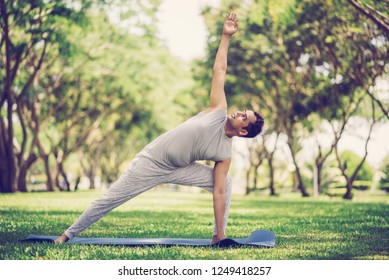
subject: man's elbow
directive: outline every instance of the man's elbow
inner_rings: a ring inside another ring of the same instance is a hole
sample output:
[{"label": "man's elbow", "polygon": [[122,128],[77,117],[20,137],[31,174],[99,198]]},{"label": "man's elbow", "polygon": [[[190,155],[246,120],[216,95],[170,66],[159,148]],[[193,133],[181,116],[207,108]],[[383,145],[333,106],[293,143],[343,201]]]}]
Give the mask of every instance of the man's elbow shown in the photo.
[{"label": "man's elbow", "polygon": [[226,189],[224,188],[215,188],[213,191],[214,196],[225,196],[226,194]]}]

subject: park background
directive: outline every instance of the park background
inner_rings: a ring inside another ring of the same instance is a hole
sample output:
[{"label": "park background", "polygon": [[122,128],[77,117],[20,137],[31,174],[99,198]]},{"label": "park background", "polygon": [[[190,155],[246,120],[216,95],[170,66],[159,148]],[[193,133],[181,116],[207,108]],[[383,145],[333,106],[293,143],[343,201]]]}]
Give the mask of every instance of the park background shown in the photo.
[{"label": "park background", "polygon": [[[363,0],[193,1],[119,1],[10,1],[0,0],[1,10],[0,183],[2,258],[25,258],[40,258],[39,249],[19,245],[20,253],[11,252],[16,240],[32,232],[62,231],[92,201],[103,193],[145,145],[160,134],[199,112],[208,105],[213,62],[220,38],[222,23],[227,12],[235,9],[239,18],[239,31],[231,40],[228,59],[228,75],[225,88],[231,111],[247,107],[260,111],[267,122],[262,136],[252,140],[234,139],[232,174],[236,204],[242,209],[232,215],[232,226],[236,234],[246,235],[260,225],[278,232],[285,252],[267,253],[263,258],[388,258],[389,125],[388,40],[389,31],[388,4],[384,1]],[[196,189],[178,186],[163,186],[122,208],[112,218],[112,225],[122,216],[132,228],[115,234],[137,236],[166,234],[208,237],[212,214],[209,196]],[[317,234],[322,235],[325,229],[328,242],[322,255],[316,253],[324,247],[298,252],[301,231],[311,231],[311,226],[321,228]],[[192,253],[199,258],[256,258],[255,252],[226,255],[222,253]],[[169,224],[163,217],[171,213],[171,207],[180,212],[180,218],[190,217],[193,223],[174,220],[166,230],[155,230],[154,225]],[[139,253],[138,258],[191,258],[191,254],[158,252]],[[56,255],[43,246],[45,257],[76,258],[79,252]],[[342,243],[346,237],[351,238],[352,248],[345,253]],[[367,249],[357,243],[368,238],[372,242]],[[116,231],[96,231],[90,233],[112,235]],[[122,215],[122,211],[137,214],[132,219]],[[193,216],[185,206],[194,205]],[[104,250],[106,258],[116,258]],[[294,250],[287,249],[288,239]],[[48,222],[40,220],[42,214]]]}]

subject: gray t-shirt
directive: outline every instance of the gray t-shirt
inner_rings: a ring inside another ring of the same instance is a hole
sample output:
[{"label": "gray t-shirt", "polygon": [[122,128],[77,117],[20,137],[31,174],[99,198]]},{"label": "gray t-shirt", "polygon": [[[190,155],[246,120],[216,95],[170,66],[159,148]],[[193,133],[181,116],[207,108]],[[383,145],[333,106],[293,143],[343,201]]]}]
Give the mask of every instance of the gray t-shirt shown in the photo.
[{"label": "gray t-shirt", "polygon": [[231,157],[231,151],[232,139],[225,134],[224,126],[227,119],[226,110],[215,110],[206,113],[202,112],[193,117],[171,130],[163,134],[145,147],[144,149],[152,158],[156,162],[164,166],[179,167],[186,166],[195,161],[200,160],[205,160],[220,161],[225,159]]}]

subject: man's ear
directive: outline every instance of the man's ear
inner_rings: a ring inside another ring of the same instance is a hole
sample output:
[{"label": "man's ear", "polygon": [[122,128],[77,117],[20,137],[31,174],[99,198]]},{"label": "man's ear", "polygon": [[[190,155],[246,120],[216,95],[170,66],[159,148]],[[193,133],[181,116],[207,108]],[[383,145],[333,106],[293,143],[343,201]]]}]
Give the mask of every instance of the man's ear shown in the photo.
[{"label": "man's ear", "polygon": [[239,136],[244,136],[248,134],[248,131],[244,129],[240,129],[242,130],[239,130]]}]

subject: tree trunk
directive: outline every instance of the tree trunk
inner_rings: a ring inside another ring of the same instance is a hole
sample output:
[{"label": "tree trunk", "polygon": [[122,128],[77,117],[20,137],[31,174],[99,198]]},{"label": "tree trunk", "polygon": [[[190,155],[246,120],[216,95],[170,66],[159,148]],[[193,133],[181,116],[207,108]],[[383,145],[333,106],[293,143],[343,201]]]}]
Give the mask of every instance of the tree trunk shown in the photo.
[{"label": "tree trunk", "polygon": [[18,191],[23,192],[27,192],[27,179],[26,181],[28,171],[32,165],[38,158],[35,154],[30,154],[30,155],[27,160],[26,160],[20,165],[18,175],[18,181],[17,179],[18,185]]},{"label": "tree trunk", "polygon": [[81,176],[77,176],[76,183],[75,181],[74,191],[77,191],[81,180]]},{"label": "tree trunk", "polygon": [[296,173],[298,188],[301,192],[303,197],[308,197],[309,195],[306,191],[304,183],[302,179],[301,173],[296,160],[292,145],[292,142],[291,144],[289,139],[288,141],[288,145],[291,152],[292,157],[293,161],[294,164],[296,169]]},{"label": "tree trunk", "polygon": [[352,194],[353,181],[352,183],[351,180],[347,180],[346,189],[347,189],[345,194],[343,195],[343,199],[352,199],[353,195]]},{"label": "tree trunk", "polygon": [[65,184],[66,190],[67,191],[69,192],[70,190],[70,183],[67,177],[67,175],[64,170],[62,163],[61,161],[58,165],[59,175],[60,173],[63,178]]},{"label": "tree trunk", "polygon": [[247,196],[250,192],[250,176],[251,166],[250,166],[246,174],[246,194]]},{"label": "tree trunk", "polygon": [[[274,184],[274,169],[273,162],[274,154],[276,150],[279,137],[280,133],[278,132],[277,132],[275,141],[274,146],[274,148],[269,152],[265,145],[263,145],[265,153],[265,156],[268,162],[269,168],[269,172],[270,180],[269,184],[270,194],[271,196],[275,196],[276,194]],[[265,137],[266,136],[263,136],[263,140],[264,144],[266,142]]]},{"label": "tree trunk", "polygon": [[11,89],[12,82],[11,71],[11,42],[9,36],[9,26],[8,15],[5,2],[2,0],[0,2],[1,17],[3,22],[2,27],[3,31],[2,33],[5,44],[5,68],[4,91],[2,94],[2,103],[0,107],[0,110],[3,104],[3,100],[7,100],[7,125],[2,126],[5,130],[1,132],[5,137],[1,137],[4,142],[4,155],[6,166],[5,174],[1,174],[1,177],[5,179],[1,180],[2,183],[1,187],[1,192],[14,192],[16,189],[16,163],[15,156],[13,150],[13,141],[14,136],[12,116],[13,110],[13,97]]},{"label": "tree trunk", "polygon": [[303,182],[300,170],[298,166],[296,164],[296,173],[298,181],[298,187],[301,192],[303,197],[308,197],[309,195],[306,191],[305,186]]},{"label": "tree trunk", "polygon": [[91,167],[90,172],[88,175],[90,183],[90,189],[95,189],[95,184],[96,170],[98,169],[99,161],[100,163],[100,158],[102,151],[102,145],[99,145],[95,154],[95,158]]},{"label": "tree trunk", "polygon": [[28,170],[24,164],[21,169],[20,167],[18,179],[17,182],[19,183],[17,184],[19,193],[20,192],[27,192],[27,179],[26,181],[27,174],[27,170]]},{"label": "tree trunk", "polygon": [[0,192],[3,193],[8,192],[12,192],[11,186],[12,185],[8,183],[8,180],[7,175],[9,171],[6,149],[8,141],[7,141],[5,124],[3,119],[0,115],[0,158],[4,160],[0,160]]},{"label": "tree trunk", "polygon": [[323,164],[319,158],[319,161],[316,161],[316,163],[317,179],[318,193],[321,194],[322,192],[321,180],[321,176],[322,172]]},{"label": "tree trunk", "polygon": [[258,173],[257,171],[262,162],[261,160],[260,163],[256,165],[255,164],[254,175],[254,185],[253,189],[256,190],[258,186],[257,185],[257,180],[258,182],[257,177],[257,173]]},{"label": "tree trunk", "polygon": [[271,196],[275,196],[276,194],[274,186],[274,174],[273,159],[268,158],[268,161],[270,173],[269,175],[270,177],[270,181],[269,185],[270,193]]},{"label": "tree trunk", "polygon": [[61,184],[59,180],[59,177],[60,175],[57,169],[54,173],[55,174],[53,178],[55,178],[54,180],[55,184],[60,191],[64,191],[64,189]]},{"label": "tree trunk", "polygon": [[96,171],[98,167],[98,164],[95,163],[98,162],[98,159],[96,158],[94,163],[87,169],[86,174],[89,180],[90,184],[89,189],[95,189],[96,187],[95,179],[96,175]]},{"label": "tree trunk", "polygon": [[49,158],[49,154],[46,154],[40,142],[40,140],[41,139],[37,138],[36,145],[38,148],[40,158],[43,160],[45,168],[46,180],[46,190],[50,192],[54,191],[54,188],[53,177],[50,170]]},{"label": "tree trunk", "polygon": [[43,159],[45,168],[46,178],[46,187],[47,191],[51,192],[54,191],[53,185],[53,179],[50,171],[49,160],[49,156],[47,155],[42,155],[41,153],[41,158]]},{"label": "tree trunk", "polygon": [[91,171],[91,172],[88,173],[88,177],[90,184],[89,189],[91,189],[92,190],[96,188],[95,175],[95,173]]}]

